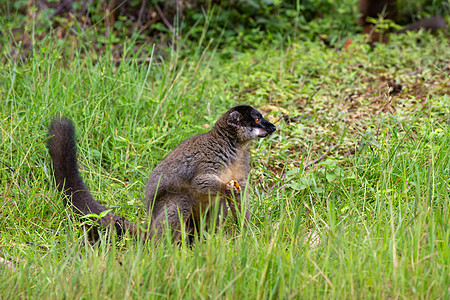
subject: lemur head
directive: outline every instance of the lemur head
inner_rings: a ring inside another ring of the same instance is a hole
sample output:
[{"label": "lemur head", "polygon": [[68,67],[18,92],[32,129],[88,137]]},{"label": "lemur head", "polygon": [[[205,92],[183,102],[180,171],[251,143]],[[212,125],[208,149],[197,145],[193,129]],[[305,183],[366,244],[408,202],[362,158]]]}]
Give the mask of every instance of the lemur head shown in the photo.
[{"label": "lemur head", "polygon": [[236,133],[237,137],[240,142],[245,142],[253,139],[265,137],[271,134],[276,130],[276,126],[265,119],[263,117],[260,112],[248,105],[240,105],[232,108],[224,115],[228,128],[232,129]]}]

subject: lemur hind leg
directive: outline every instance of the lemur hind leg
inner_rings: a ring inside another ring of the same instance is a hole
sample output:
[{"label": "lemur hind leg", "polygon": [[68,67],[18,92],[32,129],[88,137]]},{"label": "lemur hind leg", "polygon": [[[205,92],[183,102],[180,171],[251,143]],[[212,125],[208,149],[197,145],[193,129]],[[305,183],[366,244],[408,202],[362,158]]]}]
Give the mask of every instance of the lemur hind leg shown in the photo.
[{"label": "lemur hind leg", "polygon": [[156,234],[158,238],[161,238],[165,229],[169,228],[171,232],[173,241],[180,241],[182,234],[182,229],[184,229],[188,235],[192,232],[190,225],[188,221],[192,214],[192,202],[191,197],[178,194],[171,194],[157,200],[165,203],[164,208],[160,210],[152,216],[151,228]]}]

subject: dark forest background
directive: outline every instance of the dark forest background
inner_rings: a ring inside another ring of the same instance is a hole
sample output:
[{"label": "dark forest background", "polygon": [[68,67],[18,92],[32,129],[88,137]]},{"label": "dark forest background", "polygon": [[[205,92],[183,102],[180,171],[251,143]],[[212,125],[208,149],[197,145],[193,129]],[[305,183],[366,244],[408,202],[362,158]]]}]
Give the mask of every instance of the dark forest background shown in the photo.
[{"label": "dark forest background", "polygon": [[[340,44],[349,32],[360,32],[357,22],[358,14],[358,0],[305,0],[299,1],[249,0],[242,1],[158,0],[135,0],[87,1],[65,0],[61,1],[27,0],[14,1],[0,0],[0,31],[3,37],[14,43],[20,42],[25,52],[32,39],[42,39],[50,35],[67,42],[89,41],[94,50],[102,50],[108,45],[112,45],[119,49],[122,42],[130,38],[137,45],[155,44],[159,47],[167,45],[175,45],[182,48],[191,47],[193,42],[204,47],[213,42],[221,47],[231,47],[237,50],[257,47],[260,43],[264,43],[285,38],[323,39],[330,45]],[[399,12],[396,23],[404,24],[433,15],[446,16],[449,11],[448,1],[440,0],[402,0],[397,3]],[[121,50],[116,50],[118,56]]]}]

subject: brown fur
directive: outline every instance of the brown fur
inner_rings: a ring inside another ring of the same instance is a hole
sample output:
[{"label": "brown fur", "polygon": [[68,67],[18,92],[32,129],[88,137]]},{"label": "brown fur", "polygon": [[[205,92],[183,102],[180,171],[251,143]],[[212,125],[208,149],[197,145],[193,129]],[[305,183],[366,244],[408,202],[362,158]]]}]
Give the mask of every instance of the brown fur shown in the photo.
[{"label": "brown fur", "polygon": [[[115,226],[119,233],[126,232],[146,238],[161,235],[165,224],[171,228],[174,240],[179,240],[182,223],[190,235],[199,229],[200,221],[206,213],[206,222],[210,221],[211,212],[215,207],[219,207],[219,214],[224,218],[227,214],[227,203],[236,220],[242,208],[240,194],[236,187],[230,184],[230,180],[235,180],[246,190],[250,165],[249,147],[252,140],[272,134],[277,128],[262,117],[258,111],[247,105],[241,105],[232,108],[223,115],[209,132],[189,138],[177,147],[154,169],[147,182],[145,192],[145,202],[150,214],[150,227],[143,231],[138,226],[110,212],[98,221],[103,227]],[[74,213],[82,215],[92,213],[99,214],[107,209],[95,201],[84,184],[78,172],[74,128],[71,121],[67,119],[54,119],[49,130],[48,148],[52,158],[56,182],[59,190],[64,192],[66,196],[65,204],[70,203]],[[245,216],[247,220],[251,214],[245,209]],[[212,222],[220,223],[219,217]]]}]

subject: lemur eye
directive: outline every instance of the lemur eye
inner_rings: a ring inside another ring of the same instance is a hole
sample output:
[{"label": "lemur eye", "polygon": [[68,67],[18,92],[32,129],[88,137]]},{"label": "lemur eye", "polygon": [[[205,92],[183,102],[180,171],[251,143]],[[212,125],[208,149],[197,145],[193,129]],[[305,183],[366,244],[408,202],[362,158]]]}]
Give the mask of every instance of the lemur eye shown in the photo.
[{"label": "lemur eye", "polygon": [[255,123],[259,123],[260,122],[260,118],[256,118],[255,121]]}]

